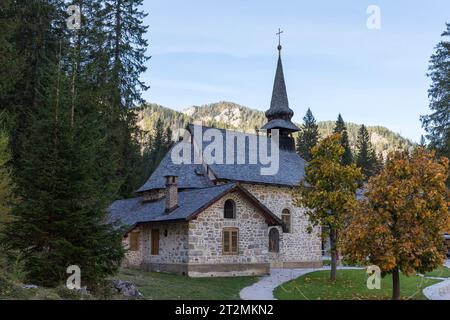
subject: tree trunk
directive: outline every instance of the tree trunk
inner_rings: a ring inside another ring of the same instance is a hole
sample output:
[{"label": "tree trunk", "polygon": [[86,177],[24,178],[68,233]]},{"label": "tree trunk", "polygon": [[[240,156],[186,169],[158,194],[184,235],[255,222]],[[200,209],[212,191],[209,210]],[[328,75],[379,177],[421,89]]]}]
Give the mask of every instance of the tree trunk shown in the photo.
[{"label": "tree trunk", "polygon": [[336,240],[336,231],[332,229],[330,229],[330,245],[331,263],[331,267],[330,280],[333,282],[337,281],[336,280],[337,266],[337,259]]},{"label": "tree trunk", "polygon": [[393,283],[392,300],[400,300],[400,275],[398,267],[395,267],[392,274]]}]

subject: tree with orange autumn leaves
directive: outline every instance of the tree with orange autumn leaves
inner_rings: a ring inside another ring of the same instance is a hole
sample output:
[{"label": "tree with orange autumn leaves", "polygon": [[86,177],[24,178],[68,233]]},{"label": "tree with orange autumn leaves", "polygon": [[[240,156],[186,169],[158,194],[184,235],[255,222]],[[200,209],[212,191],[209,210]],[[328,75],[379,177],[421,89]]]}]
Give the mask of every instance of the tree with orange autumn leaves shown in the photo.
[{"label": "tree with orange autumn leaves", "polygon": [[365,195],[358,208],[351,213],[341,241],[345,244],[342,248],[345,260],[351,263],[356,263],[376,265],[381,269],[383,275],[392,273],[393,285],[392,300],[400,299],[400,273],[407,275],[431,271],[442,264],[445,257],[445,249],[443,237],[444,232],[449,229],[449,193],[445,183],[448,176],[448,166],[449,160],[444,157],[437,160],[434,152],[419,148],[410,155],[398,152],[391,154],[388,158],[384,168],[377,176],[370,178]]},{"label": "tree with orange autumn leaves", "polygon": [[340,134],[334,134],[324,139],[316,146],[312,150],[312,159],[305,168],[305,177],[300,186],[294,189],[293,196],[295,204],[305,208],[311,227],[324,227],[328,234],[330,241],[331,267],[330,280],[335,282],[336,278],[338,241],[338,236],[341,232],[344,225],[344,219],[348,212],[353,212],[358,205],[356,197],[356,191],[360,185],[364,177],[360,170],[354,164],[348,165],[342,164],[342,157],[345,151],[341,144],[341,138]]}]

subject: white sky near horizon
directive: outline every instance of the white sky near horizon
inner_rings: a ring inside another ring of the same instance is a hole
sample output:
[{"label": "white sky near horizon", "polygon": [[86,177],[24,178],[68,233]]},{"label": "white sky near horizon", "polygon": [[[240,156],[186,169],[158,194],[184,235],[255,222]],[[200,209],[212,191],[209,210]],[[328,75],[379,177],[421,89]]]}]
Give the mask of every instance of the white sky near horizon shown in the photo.
[{"label": "white sky near horizon", "polygon": [[[270,103],[277,56],[277,38],[275,34],[279,26],[284,32],[282,36],[282,59],[290,106],[295,111],[294,121],[300,122],[309,106],[317,120],[334,120],[340,112],[345,121],[384,126],[418,142],[423,131],[419,117],[429,112],[427,93],[430,82],[426,76],[429,59],[445,27],[445,22],[450,22],[450,0],[421,1],[391,0],[292,1],[242,0],[213,1],[144,0],[144,10],[149,14],[145,21],[149,28],[146,37],[149,41],[148,54],[152,56],[148,63],[148,70],[141,78],[151,87],[144,95],[145,100],[178,110],[191,106],[229,100],[264,112]],[[365,24],[369,15],[365,11],[370,4],[381,8],[381,30],[369,30]]]}]

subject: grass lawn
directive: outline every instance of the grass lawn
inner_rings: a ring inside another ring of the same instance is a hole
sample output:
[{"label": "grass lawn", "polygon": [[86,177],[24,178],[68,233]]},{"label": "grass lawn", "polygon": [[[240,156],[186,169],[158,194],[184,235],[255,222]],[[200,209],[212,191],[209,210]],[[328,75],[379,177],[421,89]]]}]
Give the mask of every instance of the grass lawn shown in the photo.
[{"label": "grass lawn", "polygon": [[449,278],[450,276],[450,269],[444,266],[441,266],[434,270],[434,271],[426,273],[425,276],[441,277],[445,278]]},{"label": "grass lawn", "polygon": [[202,278],[191,278],[184,276],[152,272],[145,272],[137,270],[127,269],[122,269],[116,278],[134,283],[138,287],[140,292],[144,295],[146,299],[150,299],[154,300],[163,299],[214,300],[222,299],[227,300],[236,299],[240,299],[239,294],[240,290],[256,282],[260,278],[255,276],[249,277],[234,277],[224,278],[220,277]]},{"label": "grass lawn", "polygon": [[[310,273],[283,284],[274,290],[274,295],[277,299],[284,300],[370,300],[391,299],[392,289],[392,278],[389,274],[381,280],[381,290],[376,289],[370,290],[366,286],[368,276],[364,270],[337,270],[337,281],[332,284],[329,280],[330,270],[311,272]],[[408,277],[401,275],[401,295],[402,299],[412,299],[425,300],[426,298],[422,293],[422,289],[440,281],[416,276]]]}]

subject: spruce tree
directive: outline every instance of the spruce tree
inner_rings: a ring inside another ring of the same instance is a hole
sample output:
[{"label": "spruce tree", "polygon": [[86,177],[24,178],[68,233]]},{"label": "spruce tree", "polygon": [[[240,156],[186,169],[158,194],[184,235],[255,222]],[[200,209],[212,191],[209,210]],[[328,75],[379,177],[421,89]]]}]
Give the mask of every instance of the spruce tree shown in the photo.
[{"label": "spruce tree", "polygon": [[301,157],[305,160],[309,162],[312,158],[311,149],[318,144],[319,135],[318,126],[314,117],[309,107],[303,119],[303,123],[300,130],[297,140],[297,151]]},{"label": "spruce tree", "polygon": [[82,29],[67,35],[66,28],[58,30],[53,22],[46,30],[59,36],[53,58],[46,69],[47,79],[40,92],[39,108],[30,113],[26,139],[22,141],[21,170],[16,179],[18,195],[21,201],[12,211],[13,221],[5,228],[7,243],[10,248],[22,251],[27,270],[28,281],[46,286],[51,286],[64,282],[67,277],[66,268],[70,265],[78,265],[81,269],[82,284],[94,290],[108,276],[116,271],[123,255],[120,232],[107,223],[106,209],[117,193],[118,185],[113,177],[117,171],[117,160],[110,151],[111,146],[106,138],[108,131],[103,93],[98,85],[100,65],[90,62],[93,52],[86,43],[88,23],[82,25]]},{"label": "spruce tree", "polygon": [[3,78],[8,83],[7,94],[0,93],[0,109],[6,110],[8,115],[8,131],[10,139],[14,175],[21,175],[22,144],[28,137],[28,128],[33,114],[46,99],[45,95],[48,85],[52,67],[58,58],[59,42],[66,30],[65,23],[67,7],[64,0],[44,0],[40,1],[16,0],[3,3],[0,10],[0,30],[2,46],[0,57],[1,68],[6,67],[8,76]]},{"label": "spruce tree", "polygon": [[353,157],[352,152],[350,146],[348,134],[346,126],[341,114],[339,114],[337,120],[335,124],[334,133],[339,133],[341,137],[341,144],[344,148],[344,152],[342,156],[342,164],[346,165],[350,165],[353,161]]},{"label": "spruce tree", "polygon": [[13,90],[15,85],[19,78],[20,74],[21,66],[23,62],[23,57],[19,54],[14,44],[14,38],[19,22],[15,18],[12,2],[11,0],[4,0],[0,5],[0,75],[2,75],[0,78],[0,105],[6,104],[6,96]]},{"label": "spruce tree", "polygon": [[140,10],[144,0],[104,0],[104,8],[103,13],[107,47],[111,49],[107,53],[109,61],[109,71],[110,77],[107,87],[109,104],[114,116],[109,125],[112,133],[109,138],[120,154],[121,159],[117,174],[122,180],[119,195],[126,198],[138,187],[139,173],[142,168],[142,156],[140,152],[140,145],[138,139],[142,134],[136,124],[136,116],[135,107],[143,103],[142,94],[148,87],[141,81],[140,76],[146,69],[145,63],[150,58],[145,54],[148,44],[144,36],[148,28],[142,23],[147,14]]},{"label": "spruce tree", "polygon": [[113,274],[117,269],[123,254],[121,243],[121,234],[106,223],[106,208],[110,200],[103,192],[105,188],[101,183],[102,164],[98,158],[98,150],[105,147],[99,129],[101,122],[92,115],[80,118],[72,125],[68,100],[61,109],[57,121],[48,107],[41,106],[31,129],[32,135],[24,144],[24,154],[23,175],[18,179],[20,202],[13,210],[13,222],[7,226],[6,232],[9,247],[23,252],[27,271],[27,280],[38,285],[53,286],[64,282],[67,277],[66,268],[71,265],[77,265],[81,268],[82,284],[94,290],[109,275]]},{"label": "spruce tree", "polygon": [[[450,79],[450,70],[449,66],[450,52],[450,23],[446,23],[446,29],[442,34],[443,39],[437,44],[435,53],[431,56],[428,75],[431,79],[431,85],[428,91],[429,103],[429,107],[433,113],[421,117],[422,125],[425,128],[430,147],[436,149],[438,155],[450,158]],[[447,181],[448,186],[450,186],[450,177]]]},{"label": "spruce tree", "polygon": [[10,157],[8,138],[5,132],[1,131],[1,125],[0,127],[0,231],[3,230],[5,223],[10,220],[10,209],[14,199],[13,194],[13,187],[10,169],[9,170],[8,164],[11,158]]},{"label": "spruce tree", "polygon": [[364,125],[362,125],[358,131],[356,146],[357,150],[356,160],[356,164],[361,170],[364,175],[368,178],[373,175],[376,171],[377,167],[377,161],[375,152],[370,141],[370,137],[369,133]]}]

